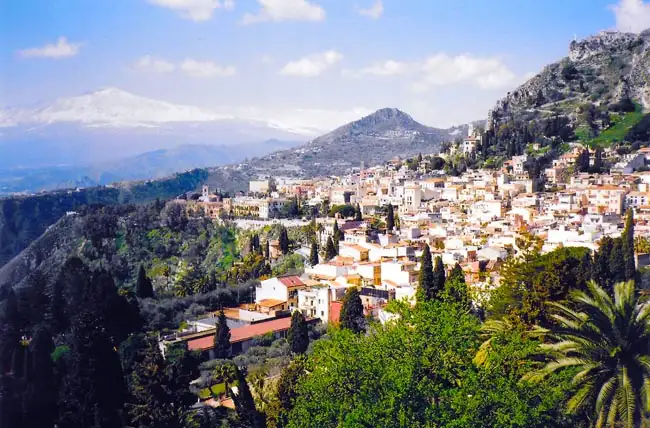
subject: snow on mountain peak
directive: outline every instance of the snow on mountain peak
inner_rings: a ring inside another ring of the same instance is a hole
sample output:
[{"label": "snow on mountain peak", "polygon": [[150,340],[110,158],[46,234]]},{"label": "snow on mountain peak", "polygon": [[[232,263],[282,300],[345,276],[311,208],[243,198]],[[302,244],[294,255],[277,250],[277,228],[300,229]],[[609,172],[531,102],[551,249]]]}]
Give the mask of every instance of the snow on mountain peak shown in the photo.
[{"label": "snow on mountain peak", "polygon": [[117,88],[109,87],[98,91],[78,96],[62,98],[47,106],[31,110],[21,109],[1,115],[3,123],[30,124],[78,123],[88,126],[117,126],[121,127],[146,126],[168,123],[191,122],[209,122],[233,119],[231,115],[219,114],[193,106],[173,104],[168,102],[142,97]]}]

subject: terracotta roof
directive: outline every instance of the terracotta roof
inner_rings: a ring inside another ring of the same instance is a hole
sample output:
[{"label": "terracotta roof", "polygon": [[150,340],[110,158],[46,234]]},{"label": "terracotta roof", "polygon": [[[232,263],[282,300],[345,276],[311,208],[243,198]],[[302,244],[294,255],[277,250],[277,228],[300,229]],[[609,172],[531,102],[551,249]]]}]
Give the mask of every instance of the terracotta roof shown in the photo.
[{"label": "terracotta roof", "polygon": [[306,285],[305,284],[298,276],[288,276],[284,277],[279,277],[278,280],[284,285],[288,288],[298,287],[302,287]]},{"label": "terracotta roof", "polygon": [[[291,322],[291,318],[288,317],[252,324],[245,326],[231,329],[231,344],[243,341],[271,332],[281,332],[289,329]],[[213,334],[208,336],[188,341],[188,348],[190,351],[197,350],[203,350],[212,349],[214,345],[214,339]]]},{"label": "terracotta roof", "polygon": [[286,303],[286,301],[277,299],[262,299],[258,304],[263,307],[269,307],[269,308],[281,305],[285,303]]}]

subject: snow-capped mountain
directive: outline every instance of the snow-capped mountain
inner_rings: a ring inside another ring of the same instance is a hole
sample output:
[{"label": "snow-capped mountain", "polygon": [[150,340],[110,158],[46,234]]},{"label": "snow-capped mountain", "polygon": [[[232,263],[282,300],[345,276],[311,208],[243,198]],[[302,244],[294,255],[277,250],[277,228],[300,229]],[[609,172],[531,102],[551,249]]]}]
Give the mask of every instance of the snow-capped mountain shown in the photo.
[{"label": "snow-capped mountain", "polygon": [[[178,170],[194,166],[206,166],[201,156],[181,157],[182,151],[174,150],[180,146],[196,148],[200,146],[213,147],[214,151],[205,149],[215,164],[243,161],[246,157],[262,156],[277,148],[291,147],[309,140],[319,132],[306,127],[286,126],[280,121],[225,111],[217,111],[142,97],[116,88],[109,88],[86,94],[59,99],[51,103],[31,108],[17,107],[0,109],[0,176],[6,181],[18,176],[23,177],[26,170],[33,176],[39,175],[43,169],[49,173],[55,168],[73,172],[119,164],[133,165],[132,158],[139,155],[164,150],[167,154],[162,165],[161,157],[149,156],[151,171],[174,170],[174,159],[178,159]],[[277,144],[265,144],[270,140],[277,141]]]},{"label": "snow-capped mountain", "polygon": [[311,130],[293,127],[282,128],[276,122],[244,117],[237,117],[231,114],[225,114],[189,105],[174,104],[164,101],[152,99],[136,95],[117,88],[108,88],[75,97],[60,98],[51,104],[35,108],[16,108],[0,110],[0,127],[9,127],[25,125],[75,124],[87,127],[114,127],[118,128],[141,127],[159,127],[171,124],[199,124],[203,123],[249,125],[256,127],[266,127],[275,131],[285,131],[291,134],[312,134]]}]

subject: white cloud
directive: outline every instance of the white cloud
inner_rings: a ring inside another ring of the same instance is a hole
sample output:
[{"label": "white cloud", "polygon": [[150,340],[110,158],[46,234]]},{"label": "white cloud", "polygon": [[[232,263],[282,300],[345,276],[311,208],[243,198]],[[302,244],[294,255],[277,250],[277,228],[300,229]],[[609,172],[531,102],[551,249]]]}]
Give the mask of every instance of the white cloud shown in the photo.
[{"label": "white cloud", "polygon": [[262,8],[255,14],[246,13],[240,22],[245,25],[261,22],[270,21],[276,22],[283,21],[321,21],[325,19],[325,12],[323,8],[316,4],[306,0],[257,0]]},{"label": "white cloud", "polygon": [[184,71],[189,76],[198,78],[219,77],[228,77],[236,74],[236,68],[233,66],[226,66],[224,67],[210,61],[199,61],[188,58],[183,61],[180,65],[180,69]]},{"label": "white cloud", "polygon": [[59,37],[55,44],[47,44],[41,47],[29,48],[17,51],[19,55],[25,58],[51,58],[55,59],[71,57],[78,54],[81,44],[69,43],[66,37]]},{"label": "white cloud", "polygon": [[185,18],[196,21],[206,21],[211,19],[215,10],[221,8],[228,10],[232,10],[234,7],[234,0],[204,0],[147,0],[149,3],[175,11]]},{"label": "white cloud", "polygon": [[343,57],[343,55],[333,50],[328,51],[307,56],[298,60],[289,62],[280,70],[280,74],[287,75],[307,77],[312,77],[317,76],[324,72],[327,69],[339,62]]},{"label": "white cloud", "polygon": [[412,70],[412,65],[402,62],[391,60],[387,60],[387,61],[376,63],[357,71],[345,70],[341,73],[345,76],[356,77],[361,77],[365,75],[381,76],[383,77],[401,75],[406,73]]},{"label": "white cloud", "polygon": [[438,53],[422,60],[410,62],[403,62],[392,60],[376,63],[357,71],[344,70],[343,75],[353,77],[361,77],[367,75],[386,77],[405,75],[411,75],[413,80],[412,88],[417,91],[427,91],[436,86],[444,86],[458,84],[469,84],[482,89],[494,89],[505,88],[517,82],[517,77],[499,58],[478,58],[468,54],[452,56],[442,53]]},{"label": "white cloud", "polygon": [[383,4],[382,0],[377,0],[372,6],[366,9],[359,9],[359,14],[373,19],[378,19],[382,16],[384,11]]},{"label": "white cloud", "polygon": [[134,68],[147,71],[152,71],[158,73],[168,73],[174,71],[176,67],[174,64],[163,59],[157,58],[149,55],[145,55],[137,60],[134,64]]},{"label": "white cloud", "polygon": [[639,33],[650,27],[650,3],[647,3],[642,0],[620,0],[618,4],[610,6],[615,15],[616,23],[616,27],[619,31]]},{"label": "white cloud", "polygon": [[418,91],[425,91],[437,86],[466,83],[471,84],[481,89],[499,89],[511,85],[516,78],[515,74],[498,58],[477,58],[467,54],[454,56],[453,57],[443,53],[439,53],[424,60],[419,67],[420,78],[414,83],[413,88]]}]

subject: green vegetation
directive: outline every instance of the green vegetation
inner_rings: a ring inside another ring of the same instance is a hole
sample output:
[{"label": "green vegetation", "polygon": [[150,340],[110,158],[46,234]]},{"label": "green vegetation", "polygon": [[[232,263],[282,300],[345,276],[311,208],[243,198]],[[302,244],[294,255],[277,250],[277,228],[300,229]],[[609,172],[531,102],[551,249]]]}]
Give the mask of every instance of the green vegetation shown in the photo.
[{"label": "green vegetation", "polygon": [[574,367],[578,370],[573,378],[574,391],[567,404],[568,410],[574,413],[586,409],[588,414],[597,415],[595,426],[622,426],[630,428],[640,426],[645,415],[650,412],[650,401],[647,394],[647,389],[650,382],[650,368],[648,350],[650,339],[650,310],[637,299],[634,285],[632,281],[615,284],[613,298],[602,288],[592,282],[588,284],[586,292],[578,291],[571,294],[568,304],[552,303],[552,317],[558,324],[545,332],[554,340],[540,347],[551,356],[551,361],[542,368],[526,375],[525,379],[540,382],[555,372]]},{"label": "green vegetation", "polygon": [[635,103],[635,110],[631,112],[610,113],[611,119],[611,125],[602,131],[595,138],[590,138],[587,128],[583,127],[579,127],[576,131],[576,135],[580,141],[592,148],[603,147],[610,147],[614,144],[622,142],[626,140],[629,133],[636,125],[640,123],[644,116],[641,106]]}]

